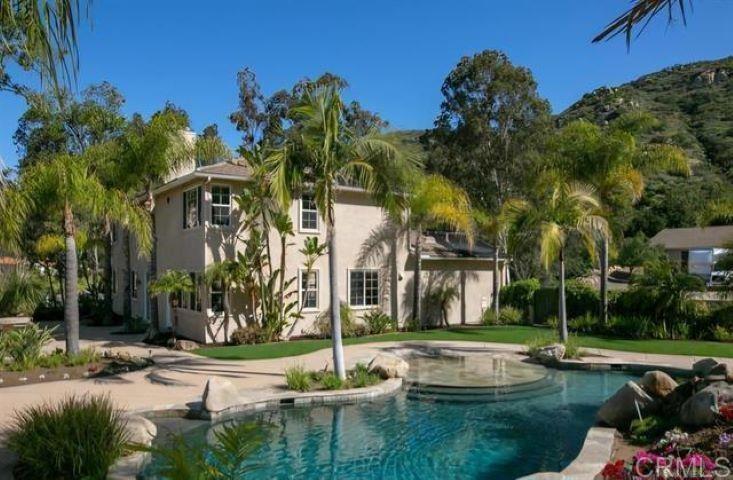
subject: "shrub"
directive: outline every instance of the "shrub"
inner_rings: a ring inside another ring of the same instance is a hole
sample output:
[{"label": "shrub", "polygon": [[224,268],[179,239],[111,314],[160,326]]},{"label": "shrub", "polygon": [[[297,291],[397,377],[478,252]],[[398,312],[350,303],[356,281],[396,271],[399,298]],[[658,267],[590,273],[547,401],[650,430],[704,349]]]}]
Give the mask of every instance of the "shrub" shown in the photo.
[{"label": "shrub", "polygon": [[[600,301],[600,292],[593,287],[579,280],[572,279],[567,281],[565,286],[567,314],[570,319],[576,317],[589,313],[595,313],[598,309]],[[534,304],[535,321],[542,322],[551,316],[557,314],[558,308],[559,291],[557,286],[551,287],[543,287],[535,292],[533,306]]]},{"label": "shrub", "polygon": [[557,331],[559,327],[559,319],[558,317],[553,315],[554,316],[547,317],[546,322],[547,324],[552,330]]},{"label": "shrub", "polygon": [[504,307],[500,309],[499,318],[499,323],[506,325],[512,325],[521,324],[523,319],[522,311],[516,308],[512,307]]},{"label": "shrub", "polygon": [[730,330],[720,325],[714,327],[712,332],[712,336],[714,340],[724,342],[733,342],[733,331]]},{"label": "shrub", "polygon": [[122,455],[127,439],[124,420],[107,396],[89,396],[79,397],[71,396],[57,403],[29,407],[16,413],[7,442],[8,448],[19,457],[14,473],[19,480],[29,479],[69,479],[73,478],[104,479],[111,465]]},{"label": "shrub", "polygon": [[609,319],[608,332],[613,335],[624,338],[637,339],[659,339],[664,338],[664,330],[662,325],[656,323],[652,318],[642,315],[630,316],[614,315]]},{"label": "shrub", "polygon": [[630,435],[631,443],[637,445],[648,445],[656,440],[666,431],[673,426],[673,422],[668,419],[658,416],[653,415],[640,419],[634,419],[630,425]]},{"label": "shrub", "polygon": [[10,368],[14,370],[28,370],[36,367],[41,357],[42,348],[53,340],[52,330],[39,327],[36,325],[32,324],[23,327],[0,333],[0,348],[10,359]]},{"label": "shrub", "polygon": [[499,317],[497,317],[493,308],[487,308],[482,315],[482,325],[488,326],[497,325],[499,322]]},{"label": "shrub", "polygon": [[285,370],[286,382],[289,389],[304,392],[310,391],[311,386],[311,375],[305,370],[303,366],[293,366]]},{"label": "shrub", "polygon": [[322,376],[321,382],[324,388],[328,390],[337,390],[343,388],[343,382],[335,373],[331,372],[327,372]]},{"label": "shrub", "polygon": [[100,355],[93,347],[89,347],[80,350],[80,352],[75,354],[67,355],[65,364],[69,366],[74,366],[85,365],[98,362],[100,359]]},{"label": "shrub", "polygon": [[572,334],[564,344],[566,349],[563,358],[570,359],[579,359],[582,355],[582,353],[577,337]]},{"label": "shrub", "polygon": [[590,313],[587,313],[583,315],[569,320],[568,324],[569,330],[579,333],[594,333],[601,330],[601,326],[598,317]]},{"label": "shrub", "polygon": [[[350,337],[355,336],[355,331],[356,325],[354,312],[349,306],[348,304],[342,302],[340,305],[340,312],[342,337]],[[330,308],[320,314],[316,319],[313,327],[314,329],[313,334],[320,338],[331,338],[331,331]]]},{"label": "shrub", "polygon": [[371,310],[365,314],[363,318],[369,334],[380,334],[388,332],[394,329],[395,322],[390,316],[379,310]]},{"label": "shrub", "polygon": [[534,356],[538,353],[541,348],[551,345],[557,341],[557,336],[550,334],[545,334],[543,335],[538,335],[531,339],[525,342],[526,351],[529,356]]},{"label": "shrub", "polygon": [[230,336],[230,342],[236,345],[265,343],[268,339],[268,333],[258,324],[252,324],[234,330]]},{"label": "shrub", "polygon": [[354,369],[349,374],[349,381],[351,386],[355,388],[363,388],[380,382],[381,378],[376,374],[368,372],[368,366],[362,363],[357,363]]},{"label": "shrub", "polygon": [[514,282],[501,288],[500,293],[500,304],[510,306],[526,312],[533,301],[534,294],[540,287],[540,281],[534,277],[529,279],[519,280]]},{"label": "shrub", "polygon": [[37,307],[42,301],[45,287],[42,281],[35,272],[22,268],[18,268],[5,275],[3,279],[0,283],[0,316],[32,315]]}]

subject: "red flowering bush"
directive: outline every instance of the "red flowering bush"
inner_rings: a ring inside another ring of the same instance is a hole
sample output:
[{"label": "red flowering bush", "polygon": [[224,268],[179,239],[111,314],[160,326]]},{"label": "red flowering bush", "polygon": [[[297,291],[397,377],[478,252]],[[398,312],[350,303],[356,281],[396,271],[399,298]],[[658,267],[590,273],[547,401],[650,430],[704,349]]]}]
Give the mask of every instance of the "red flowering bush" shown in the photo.
[{"label": "red flowering bush", "polygon": [[603,469],[601,473],[604,480],[624,480],[628,478],[629,472],[627,471],[625,462],[622,460],[618,460],[615,462],[608,462]]},{"label": "red flowering bush", "polygon": [[721,415],[726,422],[733,422],[733,403],[729,403],[725,404],[722,404],[719,408],[720,415]]}]

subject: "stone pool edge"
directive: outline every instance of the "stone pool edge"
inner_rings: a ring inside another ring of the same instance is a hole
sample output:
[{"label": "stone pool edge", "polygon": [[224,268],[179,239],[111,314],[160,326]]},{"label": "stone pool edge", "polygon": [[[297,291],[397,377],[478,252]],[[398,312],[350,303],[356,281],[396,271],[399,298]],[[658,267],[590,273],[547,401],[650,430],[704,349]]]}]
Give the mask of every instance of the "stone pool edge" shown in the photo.
[{"label": "stone pool edge", "polygon": [[[285,407],[294,407],[339,404],[350,404],[370,401],[396,393],[402,388],[403,378],[391,378],[380,383],[369,387],[336,391],[321,391],[298,393],[274,394],[253,400],[245,401],[218,412],[209,412],[204,409],[201,402],[185,404],[174,404],[160,405],[149,408],[128,411],[127,415],[139,415],[149,419],[170,416],[178,416],[191,419],[197,419],[214,421],[224,419],[231,415],[243,413],[251,413]],[[135,480],[150,459],[150,454],[146,452],[138,452],[131,455],[118,459],[107,474],[107,480]]]}]

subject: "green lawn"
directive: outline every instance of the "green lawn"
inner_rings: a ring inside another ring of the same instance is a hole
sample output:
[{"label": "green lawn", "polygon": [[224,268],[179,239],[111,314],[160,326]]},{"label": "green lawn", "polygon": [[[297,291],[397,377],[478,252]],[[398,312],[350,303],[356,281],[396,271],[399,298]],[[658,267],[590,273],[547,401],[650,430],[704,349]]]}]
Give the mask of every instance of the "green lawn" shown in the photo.
[{"label": "green lawn", "polygon": [[[500,326],[495,327],[455,328],[444,330],[434,330],[423,332],[403,332],[344,339],[344,345],[350,345],[386,341],[441,340],[472,341],[522,344],[537,336],[550,334],[549,329],[529,326]],[[700,341],[646,340],[632,340],[608,338],[593,336],[578,336],[579,345],[588,348],[598,348],[647,353],[692,355],[696,356],[733,357],[733,344],[727,343]],[[330,340],[294,340],[295,341],[264,344],[200,348],[194,353],[211,358],[229,360],[248,360],[277,358],[301,355],[331,346]]]}]

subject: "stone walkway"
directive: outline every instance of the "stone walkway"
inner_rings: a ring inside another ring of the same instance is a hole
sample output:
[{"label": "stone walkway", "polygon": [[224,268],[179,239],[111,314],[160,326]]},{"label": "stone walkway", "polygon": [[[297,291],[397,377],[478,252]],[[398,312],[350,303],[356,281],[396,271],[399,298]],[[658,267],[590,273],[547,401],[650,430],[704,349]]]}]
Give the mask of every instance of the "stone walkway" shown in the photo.
[{"label": "stone walkway", "polygon": [[[206,380],[212,376],[220,376],[228,379],[240,389],[244,397],[253,400],[285,390],[284,371],[288,366],[301,365],[308,369],[331,369],[331,349],[325,349],[300,356],[263,360],[241,361],[221,361],[147,345],[141,342],[141,336],[111,334],[117,327],[88,327],[82,329],[82,348],[92,346],[99,350],[126,351],[132,355],[151,356],[156,363],[153,367],[141,371],[97,379],[82,379],[0,388],[0,430],[12,420],[13,411],[40,402],[57,400],[71,394],[102,393],[110,395],[121,408],[128,410],[153,410],[200,401]],[[344,347],[348,369],[359,362],[366,363],[378,353],[409,346],[421,348],[440,347],[455,349],[467,353],[497,353],[522,359],[523,346],[519,345],[477,342],[421,342],[409,341],[355,345]],[[688,369],[699,357],[643,354],[592,349],[585,350],[592,355],[585,360],[600,363],[631,363],[660,365]],[[62,345],[62,340],[58,339],[49,349]],[[3,459],[0,454],[0,472],[4,470]]]}]

